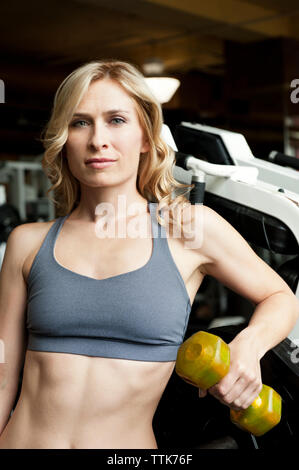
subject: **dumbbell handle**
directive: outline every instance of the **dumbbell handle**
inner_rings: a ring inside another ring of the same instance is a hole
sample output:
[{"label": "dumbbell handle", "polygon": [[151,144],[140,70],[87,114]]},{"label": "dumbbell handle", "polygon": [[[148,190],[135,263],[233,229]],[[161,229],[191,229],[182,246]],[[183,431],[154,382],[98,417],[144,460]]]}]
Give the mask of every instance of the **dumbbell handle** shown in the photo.
[{"label": "dumbbell handle", "polygon": [[[218,336],[203,331],[199,331],[187,339],[180,347],[178,351],[175,370],[178,375],[184,380],[189,383],[204,390],[206,390],[220,381],[227,373],[229,369],[230,359],[230,353],[229,346]],[[262,390],[259,395],[247,409],[238,411],[230,410],[230,415],[232,422],[241,428],[248,431],[257,436],[262,435],[276,425],[280,421],[281,413],[281,398],[277,392],[267,385],[263,385]]]}]

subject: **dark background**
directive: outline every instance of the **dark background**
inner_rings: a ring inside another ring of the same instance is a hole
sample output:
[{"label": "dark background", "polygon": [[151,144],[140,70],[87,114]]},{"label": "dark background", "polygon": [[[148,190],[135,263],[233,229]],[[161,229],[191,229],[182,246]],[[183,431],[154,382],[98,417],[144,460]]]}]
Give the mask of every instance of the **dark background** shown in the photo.
[{"label": "dark background", "polygon": [[44,151],[39,141],[40,133],[49,116],[55,91],[62,80],[76,67],[90,60],[112,58],[131,61],[141,69],[144,62],[153,57],[159,57],[165,64],[164,74],[175,76],[181,80],[181,85],[171,101],[163,106],[165,122],[171,127],[183,120],[200,122],[243,133],[256,157],[266,158],[271,150],[284,151],[295,156],[298,151],[298,104],[290,103],[291,81],[299,76],[299,5],[297,0],[227,0],[203,2],[182,2],[178,0],[111,0],[54,0],[42,2],[36,0],[20,1],[13,0],[1,4],[0,19],[0,77],[5,83],[5,104],[0,104],[0,160],[18,160],[22,156],[33,157]]}]

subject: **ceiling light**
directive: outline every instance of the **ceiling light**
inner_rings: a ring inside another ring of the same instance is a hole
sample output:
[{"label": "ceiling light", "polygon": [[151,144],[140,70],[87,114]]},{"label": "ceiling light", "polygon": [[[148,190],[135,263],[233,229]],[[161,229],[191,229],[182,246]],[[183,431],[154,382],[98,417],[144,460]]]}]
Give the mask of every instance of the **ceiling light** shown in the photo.
[{"label": "ceiling light", "polygon": [[178,79],[164,75],[165,68],[164,63],[161,59],[157,58],[152,58],[145,60],[142,66],[145,75],[145,79],[149,87],[154,95],[161,104],[170,101],[180,85],[180,81]]},{"label": "ceiling light", "polygon": [[145,79],[149,87],[156,98],[161,104],[164,103],[169,102],[177,90],[180,85],[180,81],[178,79],[170,77],[166,77],[146,77]]}]

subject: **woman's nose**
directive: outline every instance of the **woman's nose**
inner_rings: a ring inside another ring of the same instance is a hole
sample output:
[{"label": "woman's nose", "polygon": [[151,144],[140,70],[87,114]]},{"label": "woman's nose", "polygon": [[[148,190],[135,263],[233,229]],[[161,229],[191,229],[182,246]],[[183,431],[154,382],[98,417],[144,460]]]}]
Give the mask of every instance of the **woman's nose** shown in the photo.
[{"label": "woman's nose", "polygon": [[90,137],[89,144],[96,149],[99,149],[103,147],[108,147],[109,145],[109,133],[107,129],[104,124],[95,124],[93,127]]}]

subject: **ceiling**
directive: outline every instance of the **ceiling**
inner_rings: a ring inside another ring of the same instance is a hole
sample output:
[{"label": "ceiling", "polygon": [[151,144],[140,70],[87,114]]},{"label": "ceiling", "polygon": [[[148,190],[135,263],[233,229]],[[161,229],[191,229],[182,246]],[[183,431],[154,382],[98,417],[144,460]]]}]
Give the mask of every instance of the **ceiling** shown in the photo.
[{"label": "ceiling", "polygon": [[[299,0],[184,0],[54,0],[42,2],[35,0],[18,1],[12,0],[1,4],[0,31],[1,45],[0,60],[0,74],[7,74],[14,77],[14,82],[24,81],[24,70],[26,66],[31,78],[31,84],[37,87],[51,86],[51,80],[56,81],[56,75],[76,64],[97,58],[113,57],[132,61],[140,67],[144,60],[153,57],[160,57],[165,63],[166,71],[175,73],[196,69],[217,74],[223,73],[225,64],[224,51],[225,39],[244,43],[275,37],[285,37],[299,39]],[[51,69],[52,74],[46,78],[41,65]]]},{"label": "ceiling", "polygon": [[[288,46],[288,64],[298,64],[293,60],[294,52],[298,55],[299,25],[299,0],[62,0],[25,0],[11,0],[0,5],[0,77],[5,83],[6,107],[0,106],[0,158],[10,152],[39,152],[38,133],[48,117],[54,93],[61,82],[74,68],[90,60],[112,58],[130,61],[141,68],[144,62],[153,57],[162,59],[165,65],[165,72],[184,77],[184,90],[198,87],[197,95],[184,96],[184,103],[208,115],[221,115],[228,119],[230,111],[224,108],[224,101],[218,97],[221,87],[217,85],[230,67],[226,55],[228,44],[241,44],[239,58],[244,47],[253,46],[253,56],[256,52],[254,43],[265,39],[290,38],[294,39],[294,49]],[[249,65],[245,66],[243,75],[248,76],[247,70],[266,83],[253,90],[256,96],[251,113],[257,129],[252,139],[270,139],[260,131],[261,125],[257,119],[266,116],[268,123],[276,119],[281,127],[282,113],[270,104],[278,102],[275,89],[281,89],[281,83],[272,83],[268,78],[277,76],[260,55],[260,62],[266,70],[264,78],[261,73],[255,74],[255,69]],[[251,121],[239,113],[236,120],[243,125],[241,132],[249,132]],[[195,85],[189,72],[199,71],[202,78]],[[256,105],[264,101],[264,108],[257,110]],[[292,77],[297,75],[297,68],[289,72]],[[276,138],[281,141],[282,132],[280,128]],[[271,48],[271,55],[276,57],[276,48]],[[228,126],[236,126],[233,122],[225,121]],[[234,70],[231,74],[238,79]],[[172,102],[171,107],[176,108],[176,104]],[[36,148],[32,143],[36,140]]]}]

